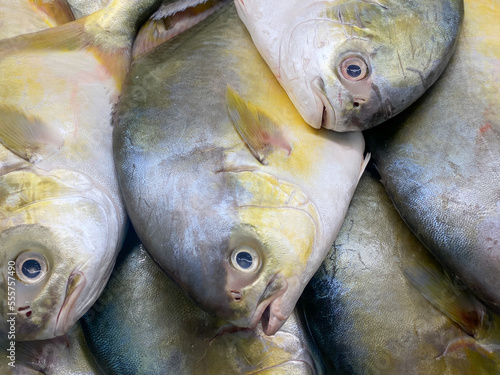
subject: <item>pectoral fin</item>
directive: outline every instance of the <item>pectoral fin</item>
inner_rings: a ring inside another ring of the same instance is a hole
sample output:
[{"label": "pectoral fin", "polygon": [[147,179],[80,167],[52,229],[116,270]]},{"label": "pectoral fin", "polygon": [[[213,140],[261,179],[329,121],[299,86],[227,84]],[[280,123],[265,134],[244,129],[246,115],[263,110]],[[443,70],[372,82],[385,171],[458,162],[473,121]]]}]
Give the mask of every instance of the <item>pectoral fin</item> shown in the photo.
[{"label": "pectoral fin", "polygon": [[15,154],[31,163],[35,163],[59,151],[63,143],[62,137],[40,119],[34,116],[30,116],[13,108],[9,107],[0,106],[0,143]]},{"label": "pectoral fin", "polygon": [[200,22],[229,2],[226,0],[191,0],[187,1],[177,2],[164,4],[141,28],[134,43],[133,50],[133,60],[149,52],[158,46]]},{"label": "pectoral fin", "polygon": [[226,104],[229,115],[236,129],[256,159],[262,164],[267,165],[266,157],[270,154],[277,148],[285,149],[288,155],[290,155],[292,148],[281,127],[276,123],[266,114],[252,103],[244,101],[241,97],[235,90],[228,86],[226,92]]},{"label": "pectoral fin", "polygon": [[462,328],[465,332],[471,336],[476,337],[487,323],[487,309],[463,286],[456,279],[454,284],[449,276],[440,268],[434,265],[423,264],[415,261],[412,265],[403,270],[404,274],[416,289],[420,291],[425,298],[434,306]]}]

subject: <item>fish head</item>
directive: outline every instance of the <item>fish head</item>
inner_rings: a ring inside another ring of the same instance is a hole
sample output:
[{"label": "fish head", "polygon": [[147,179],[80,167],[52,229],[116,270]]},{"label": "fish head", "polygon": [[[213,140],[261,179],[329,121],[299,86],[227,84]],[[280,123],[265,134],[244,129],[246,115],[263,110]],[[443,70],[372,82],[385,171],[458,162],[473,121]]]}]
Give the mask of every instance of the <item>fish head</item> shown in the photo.
[{"label": "fish head", "polygon": [[3,311],[16,314],[16,339],[21,341],[48,339],[65,334],[97,299],[111,273],[115,258],[118,239],[118,227],[117,212],[111,201],[102,190],[86,177],[73,171],[61,170],[44,173],[27,170],[16,170],[1,176],[0,200],[1,204],[0,253],[8,266],[4,267],[1,272]]},{"label": "fish head", "polygon": [[395,4],[391,1],[362,1],[318,2],[307,7],[286,29],[280,42],[277,66],[277,77],[305,121],[314,128],[322,127],[340,132],[364,130],[380,124],[405,109],[425,92],[439,76],[444,69],[452,53],[461,19],[459,1],[452,0],[433,5],[428,11],[433,14],[431,23],[429,14],[418,6]]},{"label": "fish head", "polygon": [[264,332],[268,335],[275,334],[290,316],[300,295],[308,280],[307,269],[311,262],[316,235],[317,226],[315,211],[308,212],[308,207],[304,209],[290,206],[276,207],[249,205],[238,208],[239,223],[233,230],[224,262],[226,277],[224,294],[229,296],[230,315],[226,318],[237,326],[255,328],[260,321]]}]

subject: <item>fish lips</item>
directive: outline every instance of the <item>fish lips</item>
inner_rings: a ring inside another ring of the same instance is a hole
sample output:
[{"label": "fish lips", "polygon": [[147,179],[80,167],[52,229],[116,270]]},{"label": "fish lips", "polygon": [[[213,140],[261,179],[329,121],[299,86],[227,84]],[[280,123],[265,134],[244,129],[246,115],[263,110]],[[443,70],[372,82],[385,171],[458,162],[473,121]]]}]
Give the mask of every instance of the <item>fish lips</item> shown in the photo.
[{"label": "fish lips", "polygon": [[284,314],[282,310],[282,303],[283,296],[288,289],[288,283],[285,277],[280,273],[278,273],[270,280],[259,300],[253,316],[250,323],[250,328],[254,330],[260,321],[262,324],[262,330],[267,335],[274,335],[281,327],[284,324],[291,312]]}]

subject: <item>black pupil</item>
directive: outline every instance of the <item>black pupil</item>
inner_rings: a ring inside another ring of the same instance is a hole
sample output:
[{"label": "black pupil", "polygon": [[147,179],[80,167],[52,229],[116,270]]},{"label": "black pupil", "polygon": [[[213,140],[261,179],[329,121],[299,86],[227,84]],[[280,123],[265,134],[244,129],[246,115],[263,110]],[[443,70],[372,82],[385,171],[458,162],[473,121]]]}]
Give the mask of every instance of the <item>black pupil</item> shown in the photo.
[{"label": "black pupil", "polygon": [[357,77],[361,74],[361,70],[360,66],[356,65],[352,64],[354,65],[349,65],[347,68],[347,74],[352,77]]},{"label": "black pupil", "polygon": [[253,258],[251,254],[247,252],[239,252],[236,256],[236,261],[240,267],[244,268],[242,269],[247,269],[251,267],[253,262]]},{"label": "black pupil", "polygon": [[25,276],[29,278],[35,278],[39,275],[41,271],[41,267],[38,261],[32,259],[24,262],[22,266],[22,271]]}]

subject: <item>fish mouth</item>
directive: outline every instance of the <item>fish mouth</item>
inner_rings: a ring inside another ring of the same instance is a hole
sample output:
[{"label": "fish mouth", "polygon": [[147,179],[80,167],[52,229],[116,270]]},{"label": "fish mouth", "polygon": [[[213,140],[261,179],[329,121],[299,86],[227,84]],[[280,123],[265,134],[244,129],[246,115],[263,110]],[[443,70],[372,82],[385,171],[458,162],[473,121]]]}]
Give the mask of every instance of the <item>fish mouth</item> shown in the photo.
[{"label": "fish mouth", "polygon": [[288,284],[283,274],[277,273],[269,282],[260,298],[255,312],[250,324],[250,329],[255,329],[260,320],[263,332],[268,336],[273,335],[278,331],[288,318],[281,311],[281,307],[282,297],[288,288]]},{"label": "fish mouth", "polygon": [[325,87],[323,79],[320,77],[316,77],[312,83],[312,89],[314,93],[319,99],[323,105],[323,108],[321,122],[321,127],[331,130],[334,130],[336,126],[336,118],[335,111],[330,101],[325,93]]},{"label": "fish mouth", "polygon": [[56,319],[56,323],[55,327],[54,336],[62,336],[76,323],[75,304],[86,284],[86,278],[83,272],[77,269],[75,269],[69,276],[66,290],[66,294],[63,303]]}]

